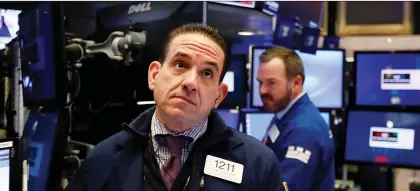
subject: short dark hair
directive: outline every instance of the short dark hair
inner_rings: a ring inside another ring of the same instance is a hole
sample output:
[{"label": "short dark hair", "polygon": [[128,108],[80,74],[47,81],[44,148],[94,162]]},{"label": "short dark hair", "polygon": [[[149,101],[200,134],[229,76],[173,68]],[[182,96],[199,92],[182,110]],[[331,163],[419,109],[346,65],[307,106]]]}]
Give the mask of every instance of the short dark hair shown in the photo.
[{"label": "short dark hair", "polygon": [[285,70],[288,80],[292,80],[295,76],[300,75],[302,78],[302,83],[304,82],[305,78],[304,67],[301,58],[297,55],[295,51],[284,47],[278,46],[280,47],[275,47],[267,49],[267,50],[260,55],[260,63],[265,63],[275,58],[279,58],[282,59],[285,65]]},{"label": "short dark hair", "polygon": [[199,34],[203,35],[209,38],[218,44],[223,51],[225,55],[223,63],[223,67],[219,82],[221,83],[227,71],[229,63],[227,61],[227,56],[228,58],[227,51],[227,45],[224,39],[217,29],[214,27],[207,25],[199,23],[191,23],[183,25],[182,25],[172,30],[169,34],[163,45],[163,51],[159,60],[162,64],[164,62],[166,58],[169,45],[174,38],[180,35],[192,33]]}]

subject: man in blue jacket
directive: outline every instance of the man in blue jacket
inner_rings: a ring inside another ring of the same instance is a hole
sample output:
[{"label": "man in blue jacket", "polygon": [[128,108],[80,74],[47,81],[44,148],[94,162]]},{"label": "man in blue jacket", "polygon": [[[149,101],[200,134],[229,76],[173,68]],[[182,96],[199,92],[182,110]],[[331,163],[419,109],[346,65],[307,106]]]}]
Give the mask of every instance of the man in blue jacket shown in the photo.
[{"label": "man in blue jacket", "polygon": [[260,84],[259,90],[265,110],[276,113],[268,128],[263,142],[275,152],[280,162],[281,171],[291,191],[333,191],[335,180],[334,158],[335,148],[334,143],[330,129],[318,110],[311,101],[308,96],[303,90],[303,85],[305,77],[303,64],[298,55],[292,50],[282,47],[276,47],[266,50],[260,57],[260,64],[258,70],[257,79]]},{"label": "man in blue jacket", "polygon": [[174,29],[169,35],[168,39],[164,45],[164,51],[160,60],[152,62],[149,67],[148,77],[149,87],[153,92],[156,106],[144,112],[129,125],[123,125],[125,130],[109,138],[98,144],[85,160],[66,190],[73,191],[158,191],[170,190],[175,191],[187,190],[191,191],[210,190],[238,191],[243,190],[268,190],[272,191],[287,190],[287,183],[283,182],[280,173],[279,164],[274,153],[260,142],[242,133],[227,127],[218,114],[213,111],[222,101],[226,95],[228,90],[227,84],[221,83],[227,69],[226,58],[226,45],[223,39],[216,29],[206,25],[198,24],[188,24]]}]

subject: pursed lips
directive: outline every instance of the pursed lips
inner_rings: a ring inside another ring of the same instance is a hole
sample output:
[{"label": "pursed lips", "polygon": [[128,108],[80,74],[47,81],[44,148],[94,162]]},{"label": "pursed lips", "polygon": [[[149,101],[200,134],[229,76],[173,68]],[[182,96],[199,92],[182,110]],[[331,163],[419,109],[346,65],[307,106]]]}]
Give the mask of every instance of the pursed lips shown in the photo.
[{"label": "pursed lips", "polygon": [[182,99],[187,102],[191,104],[196,105],[193,101],[184,96],[173,96],[173,98],[178,98]]}]

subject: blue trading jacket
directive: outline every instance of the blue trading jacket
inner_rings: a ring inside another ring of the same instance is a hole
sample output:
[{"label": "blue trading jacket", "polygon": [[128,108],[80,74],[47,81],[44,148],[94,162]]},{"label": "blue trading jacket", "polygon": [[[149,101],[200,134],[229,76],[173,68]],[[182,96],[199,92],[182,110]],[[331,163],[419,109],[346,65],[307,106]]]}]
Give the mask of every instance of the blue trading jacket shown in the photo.
[{"label": "blue trading jacket", "polygon": [[334,159],[335,149],[333,137],[329,127],[321,115],[319,111],[310,100],[306,93],[298,100],[294,104],[281,119],[278,119],[276,114],[267,132],[267,136],[264,141],[268,147],[272,149],[276,154],[280,162],[280,169],[291,191],[334,191],[335,178]]}]

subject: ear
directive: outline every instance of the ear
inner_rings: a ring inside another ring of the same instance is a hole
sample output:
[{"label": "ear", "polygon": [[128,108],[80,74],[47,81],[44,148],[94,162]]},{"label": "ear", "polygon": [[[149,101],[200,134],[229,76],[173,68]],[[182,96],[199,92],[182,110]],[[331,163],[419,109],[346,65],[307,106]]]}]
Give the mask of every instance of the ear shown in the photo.
[{"label": "ear", "polygon": [[155,84],[156,78],[159,72],[161,67],[161,63],[157,61],[153,61],[149,66],[148,73],[148,85],[150,90],[153,91],[154,91],[155,87]]},{"label": "ear", "polygon": [[224,83],[221,83],[219,86],[218,91],[218,95],[219,95],[217,99],[215,100],[215,104],[214,108],[217,108],[224,99],[226,96],[228,92],[228,85]]},{"label": "ear", "polygon": [[294,77],[293,82],[293,87],[298,88],[303,88],[303,80],[302,76],[298,75]]}]

